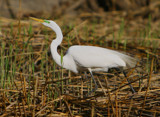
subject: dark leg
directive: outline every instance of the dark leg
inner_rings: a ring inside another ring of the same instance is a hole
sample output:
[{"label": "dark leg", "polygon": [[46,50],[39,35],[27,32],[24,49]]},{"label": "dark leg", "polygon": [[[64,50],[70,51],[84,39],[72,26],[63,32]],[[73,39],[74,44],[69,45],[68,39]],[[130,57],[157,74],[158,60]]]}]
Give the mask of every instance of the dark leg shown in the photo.
[{"label": "dark leg", "polygon": [[97,90],[98,86],[92,73],[91,69],[88,69],[91,75],[91,77],[95,85],[95,87],[96,88],[92,89],[93,90],[89,92],[88,95],[89,95],[93,92]]},{"label": "dark leg", "polygon": [[88,79],[87,74],[85,70],[84,75],[85,73],[85,79],[89,80]]},{"label": "dark leg", "polygon": [[88,81],[89,79],[87,75],[87,72],[85,71],[83,76],[82,79],[84,82]]},{"label": "dark leg", "polygon": [[126,72],[124,70],[123,73],[127,80],[131,89],[133,94],[136,93],[134,89],[129,80],[127,77]]}]

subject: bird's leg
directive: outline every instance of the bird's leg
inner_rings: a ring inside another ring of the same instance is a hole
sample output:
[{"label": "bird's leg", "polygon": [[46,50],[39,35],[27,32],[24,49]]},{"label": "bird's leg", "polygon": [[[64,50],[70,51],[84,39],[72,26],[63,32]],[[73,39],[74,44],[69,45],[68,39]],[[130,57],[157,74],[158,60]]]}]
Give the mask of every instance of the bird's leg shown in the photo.
[{"label": "bird's leg", "polygon": [[92,73],[92,70],[90,68],[88,69],[91,75],[91,77],[95,85],[95,88],[91,90],[93,91],[90,91],[88,94],[89,95],[94,91],[97,90],[98,86]]},{"label": "bird's leg", "polygon": [[125,71],[123,71],[123,73],[127,80],[131,89],[133,94],[136,93],[132,85],[131,84],[131,83],[127,77],[127,75]]},{"label": "bird's leg", "polygon": [[85,70],[84,74],[85,76],[85,80],[88,81],[89,80],[87,76],[87,72]]},{"label": "bird's leg", "polygon": [[85,83],[88,79],[89,80],[87,76],[87,74],[85,70],[84,72],[84,75],[83,75],[82,79]]},{"label": "bird's leg", "polygon": [[85,78],[88,79],[86,71],[83,73],[85,74]]}]

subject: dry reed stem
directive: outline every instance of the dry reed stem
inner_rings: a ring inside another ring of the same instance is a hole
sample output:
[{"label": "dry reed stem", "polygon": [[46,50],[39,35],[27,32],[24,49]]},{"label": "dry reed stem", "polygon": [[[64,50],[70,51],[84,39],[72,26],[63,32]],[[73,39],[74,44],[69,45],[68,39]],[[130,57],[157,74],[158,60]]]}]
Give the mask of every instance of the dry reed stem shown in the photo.
[{"label": "dry reed stem", "polygon": [[[145,93],[144,101],[142,107],[142,111],[144,109],[147,96],[148,91],[150,86],[151,78],[152,78],[153,66],[154,58],[152,58],[150,70],[149,78],[147,86],[147,89]],[[142,116],[142,112],[141,110],[140,117]]]},{"label": "dry reed stem", "polygon": [[113,113],[115,116],[115,110],[111,100],[111,94],[110,96],[109,86],[108,88],[109,84],[107,78],[105,76],[105,80],[107,88],[109,99],[109,103],[107,104],[111,104]]},{"label": "dry reed stem", "polygon": [[[133,29],[125,29],[124,35],[119,45],[119,49],[123,51],[124,38],[128,39],[127,42],[126,51],[143,58],[142,64],[148,59],[150,63],[151,56],[155,58],[158,62],[153,62],[153,68],[152,78],[150,75],[150,86],[147,83],[148,74],[144,72],[143,76],[136,70],[130,74],[126,75],[131,79],[134,79],[131,82],[136,90],[140,90],[133,97],[131,101],[129,98],[133,94],[130,94],[128,84],[121,73],[118,78],[113,72],[109,73],[96,73],[94,77],[98,77],[97,82],[98,80],[101,90],[95,91],[95,95],[90,97],[83,97],[83,96],[87,90],[88,81],[82,82],[81,74],[74,74],[70,73],[66,70],[63,70],[63,79],[61,76],[62,71],[53,61],[50,54],[49,45],[52,39],[55,38],[55,34],[49,29],[44,29],[39,23],[35,23],[33,27],[34,32],[31,33],[34,35],[28,35],[27,30],[25,37],[22,29],[21,32],[21,39],[24,35],[24,42],[18,38],[18,23],[13,22],[13,33],[11,37],[10,33],[11,32],[9,21],[0,20],[3,22],[2,27],[2,36],[0,46],[0,50],[2,50],[2,44],[5,46],[0,58],[0,65],[4,66],[1,61],[5,59],[5,64],[9,61],[15,62],[15,69],[7,69],[0,66],[0,72],[8,73],[5,77],[4,83],[5,88],[0,87],[0,112],[1,116],[31,116],[33,113],[33,109],[35,109],[35,116],[58,116],[86,116],[86,114],[100,116],[138,116],[140,111],[147,116],[153,115],[154,116],[159,116],[160,114],[159,104],[160,96],[159,89],[160,91],[159,82],[160,75],[158,71],[159,61],[159,48],[158,46],[155,53],[151,43],[149,47],[140,45],[135,41],[145,39],[137,34],[137,37],[135,37],[133,28],[137,28],[138,25],[130,23],[129,26]],[[113,39],[112,34],[114,30],[115,36],[118,35],[119,23],[121,20],[114,16],[114,18],[109,16],[115,25],[111,29],[105,16],[100,17],[100,14],[93,15],[89,14],[91,19],[86,18],[84,22],[82,20],[76,23],[76,26],[72,27],[71,30],[66,29],[62,26],[64,34],[65,33],[63,42],[61,48],[67,50],[68,46],[77,44],[101,46],[107,48],[112,48],[112,43],[116,43],[116,41],[108,41]],[[29,55],[34,64],[35,73],[28,71],[30,64]],[[102,23],[93,24],[92,17],[97,21],[97,17],[101,19]],[[62,95],[60,90],[62,81],[64,82],[63,86],[66,94]],[[26,27],[30,25],[25,21],[21,21],[21,30],[24,25]],[[13,84],[10,84],[9,78],[14,74]],[[42,41],[47,37],[44,35],[50,35],[48,41]],[[68,43],[66,35],[67,36],[72,36]],[[157,36],[152,39],[159,42]],[[26,42],[28,43],[26,48],[22,48]],[[10,54],[10,45],[12,45],[12,54]],[[152,37],[144,40],[146,41],[151,41]],[[146,92],[145,88],[149,88],[149,86],[152,88]],[[32,51],[28,50],[28,46],[32,47]],[[150,54],[150,58],[146,58],[146,54]],[[42,59],[46,59],[46,54],[48,57],[46,61]],[[76,35],[75,34],[74,30],[78,31]],[[144,108],[140,107],[145,103]],[[13,64],[8,66],[13,68]],[[140,80],[143,84],[139,85]],[[28,98],[31,100],[27,103]],[[105,79],[101,76],[105,75]],[[4,33],[6,29],[7,34]],[[105,25],[108,28],[104,28]],[[27,97],[29,93],[30,97]],[[14,43],[17,42],[17,45]],[[146,101],[144,102],[145,97]]]}]

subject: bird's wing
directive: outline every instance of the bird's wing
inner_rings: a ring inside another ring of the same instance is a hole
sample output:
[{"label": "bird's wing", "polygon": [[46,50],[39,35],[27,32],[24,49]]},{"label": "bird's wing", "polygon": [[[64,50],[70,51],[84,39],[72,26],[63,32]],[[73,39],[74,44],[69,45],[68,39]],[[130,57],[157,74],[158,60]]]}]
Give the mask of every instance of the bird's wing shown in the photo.
[{"label": "bird's wing", "polygon": [[70,47],[67,53],[68,54],[73,57],[74,61],[76,62],[78,66],[89,68],[109,68],[121,66],[121,67],[125,67],[126,65],[125,61],[120,57],[119,56],[119,55],[111,51],[114,51],[112,50],[111,50],[103,48],[92,46],[74,46]]}]

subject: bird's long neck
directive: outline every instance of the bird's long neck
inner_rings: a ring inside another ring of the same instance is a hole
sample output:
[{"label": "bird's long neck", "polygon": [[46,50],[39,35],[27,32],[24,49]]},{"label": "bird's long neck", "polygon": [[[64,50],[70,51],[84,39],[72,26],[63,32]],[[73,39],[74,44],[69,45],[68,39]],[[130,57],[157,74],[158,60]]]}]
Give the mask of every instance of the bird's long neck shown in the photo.
[{"label": "bird's long neck", "polygon": [[56,39],[52,41],[51,46],[51,53],[54,60],[59,66],[62,66],[61,60],[61,56],[58,54],[57,49],[57,48],[61,43],[63,39],[63,35],[61,30],[59,26],[57,24],[56,29],[52,29],[54,28],[51,29],[56,33]]}]

